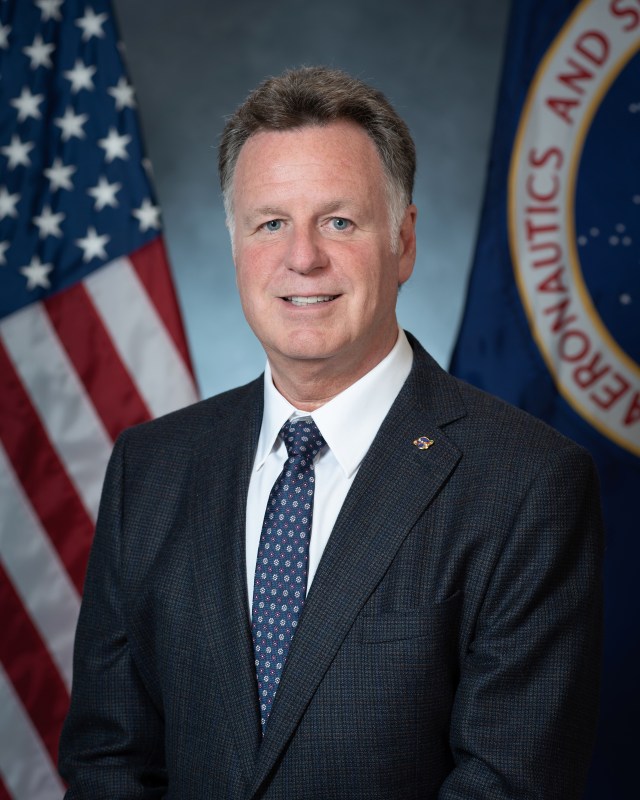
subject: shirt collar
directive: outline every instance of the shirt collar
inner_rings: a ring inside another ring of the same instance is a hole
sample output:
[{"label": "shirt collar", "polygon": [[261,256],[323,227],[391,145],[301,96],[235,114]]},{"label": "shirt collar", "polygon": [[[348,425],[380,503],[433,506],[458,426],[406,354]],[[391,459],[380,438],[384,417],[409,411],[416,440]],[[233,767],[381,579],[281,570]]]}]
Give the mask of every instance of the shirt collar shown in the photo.
[{"label": "shirt collar", "polygon": [[390,353],[368,373],[313,413],[299,411],[285,399],[275,387],[268,362],[264,373],[264,408],[262,425],[253,469],[260,469],[271,451],[278,445],[278,434],[284,423],[292,417],[301,416],[312,416],[324,438],[347,478],[351,477],[360,464],[410,372],[413,361],[413,352],[404,332],[401,328],[396,343]]}]

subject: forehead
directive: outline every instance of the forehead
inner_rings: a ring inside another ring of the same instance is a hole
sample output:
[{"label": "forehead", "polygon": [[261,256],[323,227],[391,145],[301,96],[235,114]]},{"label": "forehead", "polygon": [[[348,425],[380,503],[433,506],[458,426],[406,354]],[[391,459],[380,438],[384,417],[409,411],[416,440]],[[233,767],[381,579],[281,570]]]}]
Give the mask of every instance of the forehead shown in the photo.
[{"label": "forehead", "polygon": [[240,151],[234,176],[234,194],[259,191],[260,187],[268,188],[291,187],[297,184],[316,184],[328,182],[340,185],[347,183],[365,190],[372,190],[374,185],[383,186],[384,170],[377,148],[364,129],[352,122],[342,120],[323,125],[310,125],[282,131],[259,131],[251,136]]}]

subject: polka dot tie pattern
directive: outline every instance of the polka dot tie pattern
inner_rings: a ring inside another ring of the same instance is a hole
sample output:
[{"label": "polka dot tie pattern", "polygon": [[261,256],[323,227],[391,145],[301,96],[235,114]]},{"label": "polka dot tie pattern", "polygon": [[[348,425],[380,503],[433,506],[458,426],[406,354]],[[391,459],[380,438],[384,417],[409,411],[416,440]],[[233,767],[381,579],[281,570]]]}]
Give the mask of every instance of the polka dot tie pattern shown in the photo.
[{"label": "polka dot tie pattern", "polygon": [[314,487],[314,458],[326,443],[312,419],[305,418],[284,424],[279,434],[285,444],[289,456],[270,493],[265,514],[257,558],[252,607],[252,630],[263,734],[271,710],[282,672],[305,600],[308,570],[309,544],[312,522]]}]

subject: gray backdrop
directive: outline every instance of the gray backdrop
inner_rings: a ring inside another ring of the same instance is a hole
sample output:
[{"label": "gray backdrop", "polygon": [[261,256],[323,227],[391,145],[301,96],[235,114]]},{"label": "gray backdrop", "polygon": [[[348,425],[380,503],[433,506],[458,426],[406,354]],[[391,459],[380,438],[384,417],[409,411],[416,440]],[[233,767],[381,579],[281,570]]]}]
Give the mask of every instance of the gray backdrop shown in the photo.
[{"label": "gray backdrop", "polygon": [[309,2],[298,0],[219,2],[207,0],[114,0],[130,71],[137,93],[140,115],[165,221],[165,234],[201,392],[204,397],[247,381],[263,370],[264,356],[243,318],[235,290],[235,280],[216,176],[216,146],[224,119],[263,78],[291,66],[322,63],[342,68],[381,88],[408,123],[417,144],[419,162],[415,198],[418,209],[418,258],[414,274],[399,299],[399,322],[416,335],[442,365],[447,366],[460,319],[481,205],[509,5],[508,0],[365,0]]}]

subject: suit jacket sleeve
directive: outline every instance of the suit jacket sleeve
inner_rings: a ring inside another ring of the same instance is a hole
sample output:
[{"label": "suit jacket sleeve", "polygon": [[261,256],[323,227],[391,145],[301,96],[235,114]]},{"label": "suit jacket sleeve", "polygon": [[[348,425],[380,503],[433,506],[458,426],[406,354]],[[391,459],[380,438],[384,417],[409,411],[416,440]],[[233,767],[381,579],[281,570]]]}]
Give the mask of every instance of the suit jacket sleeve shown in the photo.
[{"label": "suit jacket sleeve", "polygon": [[[450,742],[456,765],[441,787],[438,800],[497,800],[511,798],[577,799],[582,796],[591,751],[597,704],[601,638],[601,592],[602,528],[597,480],[592,461],[581,449],[569,444],[552,452],[538,472],[515,513],[513,527],[495,567],[476,622],[475,633],[462,662],[461,676],[452,712]],[[495,505],[510,502],[507,486],[504,496],[495,496]]]},{"label": "suit jacket sleeve", "polygon": [[124,599],[120,585],[122,497],[123,492],[125,435],[117,442],[108,468],[95,537],[85,582],[83,603],[77,631],[74,660],[74,682],[71,709],[62,734],[59,765],[61,774],[69,782],[67,800],[114,798],[160,798],[166,790],[163,751],[163,728],[161,716],[143,683],[132,658],[122,610]]}]

